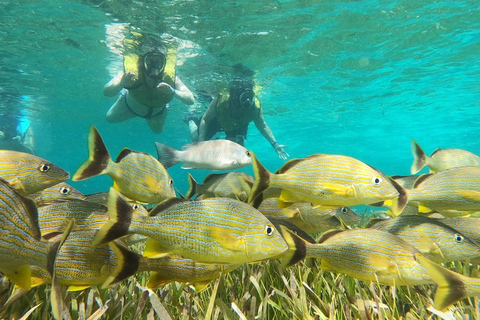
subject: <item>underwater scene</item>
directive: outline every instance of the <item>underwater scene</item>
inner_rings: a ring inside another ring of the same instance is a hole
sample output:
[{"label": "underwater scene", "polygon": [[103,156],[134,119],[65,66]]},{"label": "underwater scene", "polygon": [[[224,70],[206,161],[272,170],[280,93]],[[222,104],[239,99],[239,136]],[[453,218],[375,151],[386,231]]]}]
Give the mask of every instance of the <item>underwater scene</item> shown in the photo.
[{"label": "underwater scene", "polygon": [[168,0],[128,1],[122,0],[0,1],[0,175],[0,319],[479,319],[480,275],[480,63],[480,3],[476,1],[328,1],[296,0],[256,1]]}]

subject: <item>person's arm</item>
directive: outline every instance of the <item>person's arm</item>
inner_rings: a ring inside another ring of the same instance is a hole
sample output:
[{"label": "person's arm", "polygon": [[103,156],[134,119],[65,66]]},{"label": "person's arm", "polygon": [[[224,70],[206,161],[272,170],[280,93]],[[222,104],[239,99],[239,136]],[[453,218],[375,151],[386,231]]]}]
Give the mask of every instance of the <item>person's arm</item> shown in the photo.
[{"label": "person's arm", "polygon": [[108,82],[105,86],[103,90],[104,95],[110,97],[114,96],[119,93],[122,88],[131,86],[134,82],[135,74],[131,73],[124,74],[123,70],[115,77]]},{"label": "person's arm", "polygon": [[217,95],[212,101],[207,109],[205,113],[202,117],[200,121],[198,132],[199,132],[198,140],[201,141],[205,141],[205,139],[209,124],[216,115],[216,113],[215,109],[217,104],[218,99]]},{"label": "person's arm", "polygon": [[255,125],[260,132],[272,146],[275,150],[280,158],[284,160],[286,160],[289,156],[289,154],[283,149],[287,146],[283,145],[279,145],[276,140],[271,130],[267,124],[264,118],[262,109],[260,109],[259,116],[254,121]]},{"label": "person's arm", "polygon": [[188,87],[184,85],[182,81],[177,77],[176,76],[175,83],[175,88],[172,87],[168,84],[164,82],[161,82],[157,87],[167,92],[171,92],[173,95],[175,97],[182,102],[187,105],[192,105],[195,101],[193,93],[190,91]]}]

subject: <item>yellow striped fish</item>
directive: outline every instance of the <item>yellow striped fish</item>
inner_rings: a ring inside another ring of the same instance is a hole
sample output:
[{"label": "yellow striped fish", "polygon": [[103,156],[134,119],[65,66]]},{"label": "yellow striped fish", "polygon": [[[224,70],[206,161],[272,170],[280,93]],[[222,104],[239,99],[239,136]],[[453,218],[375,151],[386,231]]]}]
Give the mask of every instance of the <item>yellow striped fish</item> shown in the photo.
[{"label": "yellow striped fish", "polygon": [[413,189],[408,189],[408,195],[409,205],[417,205],[420,212],[438,212],[445,216],[457,215],[460,212],[467,213],[468,211],[475,212],[480,210],[480,167],[458,167],[445,170],[432,174],[427,174],[423,175],[416,180]]},{"label": "yellow striped fish", "polygon": [[437,285],[434,300],[434,307],[438,310],[443,311],[452,304],[462,299],[469,297],[476,296],[476,297],[480,296],[480,279],[465,276],[449,270],[433,262],[420,254],[415,254],[415,257],[420,264],[424,267],[428,275]]},{"label": "yellow striped fish", "polygon": [[385,231],[372,229],[350,229],[342,231],[333,231],[323,235],[320,243],[314,244],[309,243],[288,231],[282,231],[290,249],[282,259],[290,266],[292,260],[295,261],[299,260],[299,256],[321,259],[321,268],[327,271],[346,274],[360,280],[378,282],[379,284],[400,286],[405,285],[434,284],[427,274],[424,267],[415,260],[414,254],[421,254],[417,249],[400,238]]},{"label": "yellow striped fish", "polygon": [[247,201],[251,188],[253,185],[254,178],[248,174],[241,172],[228,172],[230,173],[216,174],[210,174],[204,179],[203,184],[197,183],[191,174],[188,174],[189,188],[186,195],[186,199],[191,199],[196,194],[203,195],[203,199],[211,197],[226,197],[239,200],[243,202]]},{"label": "yellow striped fish", "polygon": [[31,271],[30,266],[36,266],[51,271],[46,264],[52,263],[55,256],[55,251],[59,243],[48,243],[40,240],[40,232],[37,221],[37,213],[35,205],[33,201],[22,196],[10,186],[8,182],[0,179],[0,272],[2,273],[14,283],[23,289],[29,290],[31,286]]},{"label": "yellow striped fish", "polygon": [[204,290],[212,280],[219,278],[222,273],[225,274],[236,269],[242,265],[236,264],[237,265],[220,264],[205,264],[196,262],[190,259],[187,259],[180,256],[167,256],[169,257],[155,258],[142,258],[138,272],[145,271],[150,271],[147,286],[150,288],[157,288],[174,281],[191,284],[197,293]]},{"label": "yellow striped fish", "polygon": [[[66,202],[54,203],[50,205],[38,208],[38,220],[42,236],[46,239],[50,239],[63,231],[65,224],[65,219],[75,219],[74,231],[87,230],[98,230],[108,219],[107,207],[99,204],[81,200],[71,200]],[[134,214],[140,214],[145,215],[146,209],[138,204],[131,205]]]},{"label": "yellow striped fish", "polygon": [[301,229],[310,234],[322,233],[328,230],[342,228],[342,220],[347,226],[357,225],[360,221],[360,217],[352,210],[346,207],[334,208],[336,209],[318,207],[308,203],[297,203],[289,207],[281,209],[278,208],[278,201],[275,197],[263,200],[258,209],[261,212],[268,218],[275,217],[287,219]]},{"label": "yellow striped fish", "polygon": [[[109,287],[129,277],[137,272],[140,262],[140,256],[129,250],[118,242],[111,242],[107,245],[103,245],[98,247],[92,247],[91,243],[97,231],[91,230],[89,231],[75,231],[71,232],[58,252],[55,263],[55,274],[60,285],[67,286],[69,291],[76,291],[85,289],[92,286],[96,286]],[[35,279],[37,284],[47,283],[51,282],[51,277],[41,269],[34,269],[32,274]]]},{"label": "yellow striped fish", "polygon": [[411,147],[414,160],[411,169],[412,174],[418,173],[421,170],[426,166],[429,166],[431,172],[437,172],[456,167],[469,166],[480,166],[480,157],[468,151],[460,149],[436,149],[429,158],[413,138],[411,141]]},{"label": "yellow striped fish", "polygon": [[269,172],[258,160],[253,154],[252,160],[255,176],[255,182],[249,198],[249,204],[262,192],[270,187],[283,189],[278,201],[279,208],[283,208],[298,202],[309,202],[315,205],[331,207],[345,207],[357,205],[377,203],[385,200],[392,199],[394,214],[399,214],[407,202],[405,190],[394,181],[379,171],[356,159],[347,156],[339,155],[316,154],[302,159],[294,159],[289,161],[274,174]]},{"label": "yellow striped fish", "polygon": [[0,177],[9,182],[17,191],[23,195],[28,195],[37,192],[66,180],[70,177],[69,173],[53,163],[31,154],[21,152],[6,150],[0,150]]},{"label": "yellow striped fish", "polygon": [[445,224],[439,219],[430,218],[425,216],[401,216],[393,219],[380,220],[373,220],[368,227],[389,232],[401,238],[415,247],[425,256],[433,261],[438,262],[460,261],[480,256],[480,247],[465,235],[457,230]]},{"label": "yellow striped fish", "polygon": [[38,208],[39,207],[51,204],[55,202],[61,202],[71,200],[85,200],[85,196],[79,191],[68,184],[63,182],[50,187],[44,189],[38,192],[30,194],[29,198],[33,199]]},{"label": "yellow striped fish", "polygon": [[140,234],[149,238],[143,256],[152,257],[160,257],[169,254],[181,255],[199,262],[225,264],[238,264],[265,260],[278,255],[287,250],[287,244],[271,222],[257,210],[245,203],[230,198],[213,198],[196,201],[187,201],[175,198],[166,201],[152,209],[149,217],[138,215],[132,215],[132,209],[122,198],[120,194],[111,187],[109,199],[109,220],[99,231],[93,243],[95,245],[103,244],[130,233]]},{"label": "yellow striped fish", "polygon": [[115,162],[113,162],[107,149],[99,133],[96,128],[92,126],[88,137],[89,155],[89,159],[79,167],[73,177],[72,181],[80,181],[97,175],[106,174],[110,176],[114,181],[114,188],[130,199],[143,203],[158,203],[168,198],[175,196],[172,180],[163,166],[158,160],[149,154],[141,152],[136,152],[126,148],[121,151]]}]

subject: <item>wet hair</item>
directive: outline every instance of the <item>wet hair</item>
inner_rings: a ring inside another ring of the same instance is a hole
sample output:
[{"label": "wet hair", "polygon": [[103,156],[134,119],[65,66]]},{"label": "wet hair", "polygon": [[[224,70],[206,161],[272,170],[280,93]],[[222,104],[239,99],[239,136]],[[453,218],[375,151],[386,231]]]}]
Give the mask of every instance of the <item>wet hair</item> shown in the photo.
[{"label": "wet hair", "polygon": [[240,96],[243,92],[248,91],[253,91],[253,89],[254,85],[253,80],[243,79],[245,78],[239,78],[237,77],[232,80],[230,87],[230,95],[236,97]]}]

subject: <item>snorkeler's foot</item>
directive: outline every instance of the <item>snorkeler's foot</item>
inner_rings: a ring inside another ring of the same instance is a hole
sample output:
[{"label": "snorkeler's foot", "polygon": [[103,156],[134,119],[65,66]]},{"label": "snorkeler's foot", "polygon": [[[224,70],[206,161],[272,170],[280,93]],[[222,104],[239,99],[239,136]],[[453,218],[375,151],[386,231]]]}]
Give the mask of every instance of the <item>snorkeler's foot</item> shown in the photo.
[{"label": "snorkeler's foot", "polygon": [[198,119],[195,113],[192,113],[191,112],[184,114],[184,115],[182,119],[185,124],[189,125],[189,122],[192,121],[195,123],[199,122],[198,121]]}]

